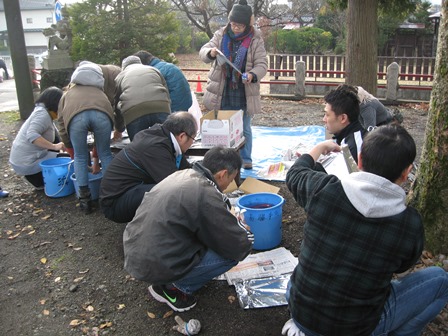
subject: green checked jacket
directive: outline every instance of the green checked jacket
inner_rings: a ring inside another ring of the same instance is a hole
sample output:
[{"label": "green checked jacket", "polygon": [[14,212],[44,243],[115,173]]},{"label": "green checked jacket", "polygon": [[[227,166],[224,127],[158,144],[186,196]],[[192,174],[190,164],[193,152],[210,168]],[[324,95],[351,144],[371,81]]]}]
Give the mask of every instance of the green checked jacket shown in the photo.
[{"label": "green checked jacket", "polygon": [[330,336],[347,335],[370,335],[378,323],[386,300],[390,291],[390,282],[394,273],[401,273],[414,265],[420,256],[423,248],[424,235],[421,217],[415,209],[405,206],[405,193],[402,188],[379,176],[365,172],[353,173],[341,181],[337,177],[314,169],[315,163],[311,155],[305,154],[298,159],[287,174],[286,182],[296,201],[307,212],[307,220],[304,227],[304,238],[300,249],[299,262],[291,278],[291,285],[289,307],[293,318],[305,327],[317,333]]}]

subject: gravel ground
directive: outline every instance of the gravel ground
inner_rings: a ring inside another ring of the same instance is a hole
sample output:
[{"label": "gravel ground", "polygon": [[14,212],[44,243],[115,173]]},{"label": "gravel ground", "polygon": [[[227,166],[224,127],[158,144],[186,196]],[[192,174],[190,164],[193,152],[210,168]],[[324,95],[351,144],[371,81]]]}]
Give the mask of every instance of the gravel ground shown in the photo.
[{"label": "gravel ground", "polygon": [[[13,120],[18,114],[0,113],[0,153],[2,180],[1,186],[11,193],[9,198],[0,199],[0,255],[2,262],[0,266],[0,335],[176,335],[170,328],[175,325],[173,312],[167,306],[149,298],[146,293],[147,284],[133,279],[123,270],[122,237],[124,226],[108,221],[98,211],[88,216],[81,215],[74,195],[62,198],[49,198],[41,191],[35,191],[21,178],[15,175],[8,165],[9,148],[22,122]],[[202,335],[280,335],[280,331],[288,316],[287,307],[242,310],[235,299],[235,289],[220,281],[213,281],[197,293],[198,305],[192,310],[180,315],[187,320],[195,317],[202,322]],[[323,107],[321,100],[289,101],[263,98],[263,112],[255,117],[253,125],[276,126],[321,125]],[[302,237],[304,213],[294,202],[283,183],[273,183],[281,188],[280,193],[286,200],[283,210],[283,236],[281,244],[295,255],[299,254],[299,242]],[[404,105],[399,107],[405,117],[404,125],[414,137],[420,150],[422,145],[427,113],[425,104],[415,105]],[[427,329],[424,335],[448,335],[446,310]],[[423,258],[424,263],[433,263],[433,258]]]}]

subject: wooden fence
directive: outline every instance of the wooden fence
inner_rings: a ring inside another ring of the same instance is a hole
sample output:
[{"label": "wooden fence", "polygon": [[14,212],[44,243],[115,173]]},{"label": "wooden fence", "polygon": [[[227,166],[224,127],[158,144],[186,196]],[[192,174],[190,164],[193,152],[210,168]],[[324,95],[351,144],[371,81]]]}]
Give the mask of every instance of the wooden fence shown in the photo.
[{"label": "wooden fence", "polygon": [[[276,72],[271,69],[288,70],[294,70],[296,62],[301,61],[305,62],[308,77],[323,79],[343,79],[345,76],[345,56],[335,55],[287,55],[275,54],[269,56],[269,62],[268,67],[270,70],[269,75],[274,76],[276,80],[280,77],[295,77],[295,72]],[[435,58],[429,57],[390,57],[378,56],[378,80],[385,80],[387,66],[394,62],[398,63],[400,67],[400,80],[407,81],[432,82],[433,78],[435,63]]]}]

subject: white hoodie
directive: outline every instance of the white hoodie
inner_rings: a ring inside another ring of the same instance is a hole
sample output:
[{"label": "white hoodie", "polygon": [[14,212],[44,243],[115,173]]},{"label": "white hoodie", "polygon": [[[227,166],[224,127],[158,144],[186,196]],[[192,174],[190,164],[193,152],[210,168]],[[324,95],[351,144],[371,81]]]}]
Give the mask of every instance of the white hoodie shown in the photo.
[{"label": "white hoodie", "polygon": [[407,208],[405,202],[406,196],[405,191],[398,185],[384,178],[377,175],[365,172],[357,172],[349,175],[341,180],[343,188],[349,200],[356,209],[367,218],[379,218],[391,216],[401,213]]}]

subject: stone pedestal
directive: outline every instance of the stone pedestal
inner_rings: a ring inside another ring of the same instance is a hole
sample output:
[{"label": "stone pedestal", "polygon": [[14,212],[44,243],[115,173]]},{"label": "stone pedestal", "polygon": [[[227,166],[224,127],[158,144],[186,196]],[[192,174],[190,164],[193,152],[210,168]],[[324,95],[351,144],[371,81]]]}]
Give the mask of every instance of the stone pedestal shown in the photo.
[{"label": "stone pedestal", "polygon": [[43,68],[47,70],[68,69],[73,69],[74,65],[74,64],[67,50],[54,50],[50,51],[48,56],[43,57]]}]

